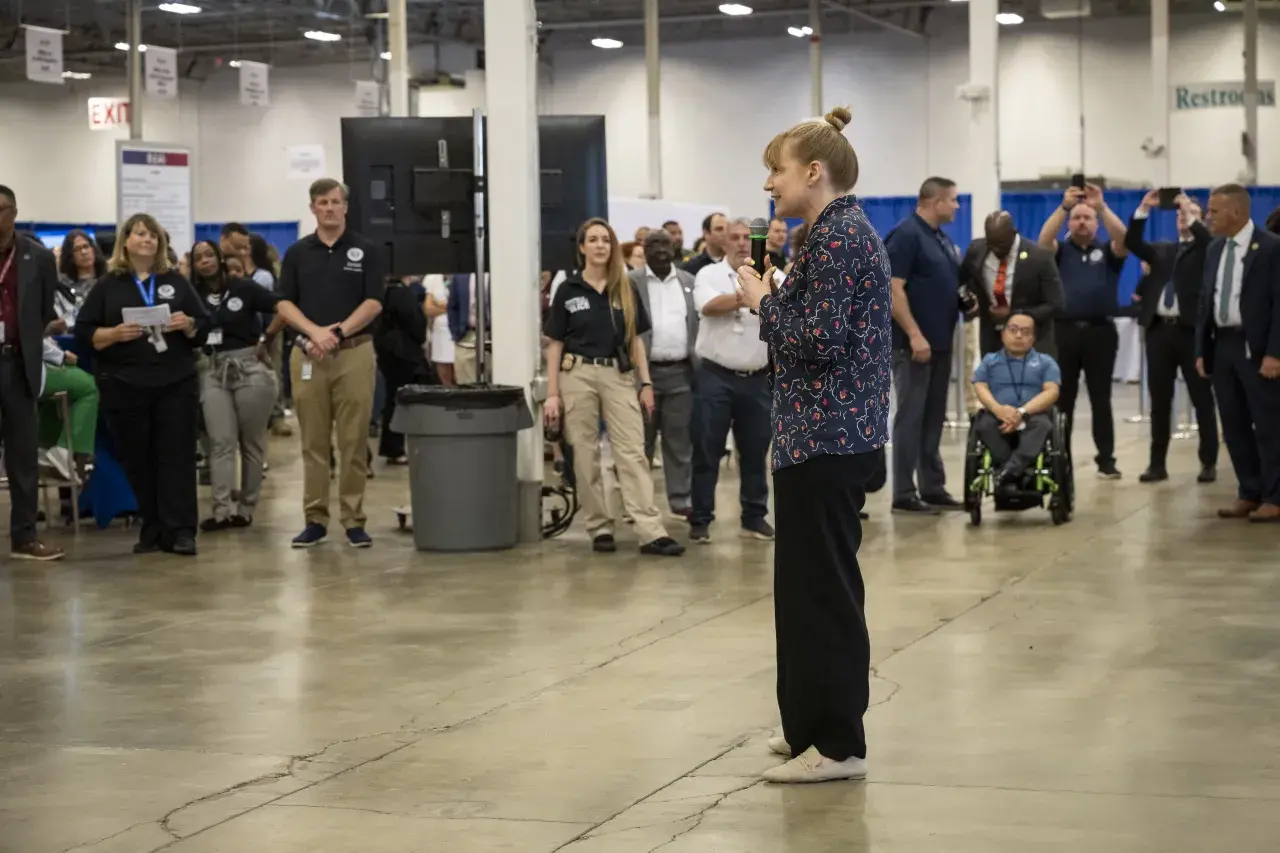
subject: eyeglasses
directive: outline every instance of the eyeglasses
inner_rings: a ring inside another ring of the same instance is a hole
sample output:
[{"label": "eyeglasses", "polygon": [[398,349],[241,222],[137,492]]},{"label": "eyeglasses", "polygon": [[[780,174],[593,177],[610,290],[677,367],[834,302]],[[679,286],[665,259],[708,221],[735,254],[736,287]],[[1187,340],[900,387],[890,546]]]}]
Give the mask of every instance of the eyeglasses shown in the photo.
[{"label": "eyeglasses", "polygon": [[10,212],[16,210],[16,206],[9,204],[2,204],[0,207],[0,217]]},{"label": "eyeglasses", "polygon": [[1035,333],[1034,326],[1010,325],[1006,325],[1005,329],[1016,336],[1029,336]]}]

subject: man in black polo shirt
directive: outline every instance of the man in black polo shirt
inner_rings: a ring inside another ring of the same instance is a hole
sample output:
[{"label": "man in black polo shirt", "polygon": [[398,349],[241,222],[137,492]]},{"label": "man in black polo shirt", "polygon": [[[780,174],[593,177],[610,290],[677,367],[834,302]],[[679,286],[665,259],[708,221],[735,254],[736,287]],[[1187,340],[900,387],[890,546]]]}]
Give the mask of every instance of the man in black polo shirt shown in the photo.
[{"label": "man in black polo shirt", "polygon": [[[1068,447],[1080,374],[1083,370],[1092,412],[1092,428],[1099,478],[1118,479],[1122,476],[1114,464],[1115,434],[1111,400],[1113,371],[1118,348],[1118,336],[1113,319],[1117,315],[1119,277],[1127,252],[1124,243],[1127,230],[1125,223],[1107,207],[1101,188],[1089,183],[1084,189],[1068,187],[1062,204],[1044,223],[1037,242],[1055,253],[1067,307],[1054,325],[1062,382],[1058,406],[1067,415]],[[1057,238],[1066,219],[1069,238],[1060,245]],[[1098,240],[1099,220],[1110,238],[1109,243]]]},{"label": "man in black polo shirt", "polygon": [[340,181],[320,178],[310,187],[311,209],[317,220],[316,232],[291,246],[282,261],[278,313],[298,334],[291,356],[290,367],[295,409],[301,433],[304,463],[304,507],[307,527],[293,542],[293,547],[310,547],[325,539],[328,526],[331,437],[336,434],[341,519],[349,544],[360,548],[373,544],[364,529],[363,497],[367,478],[367,438],[376,381],[374,351],[366,329],[381,312],[386,268],[382,253],[374,243],[346,228],[348,190]]},{"label": "man in black polo shirt", "polygon": [[[917,210],[892,230],[885,240],[891,267],[893,295],[893,383],[896,393],[893,427],[893,511],[932,514],[941,509],[959,509],[962,505],[946,492],[945,471],[940,452],[951,372],[951,353],[958,313],[959,251],[940,227],[953,221],[959,206],[955,181],[930,176],[919,189]],[[920,476],[919,492],[916,487],[917,468]]]},{"label": "man in black polo shirt", "polygon": [[684,267],[685,271],[696,277],[697,273],[705,267],[721,261],[725,256],[725,243],[727,238],[728,220],[724,214],[718,212],[709,215],[703,221],[702,226],[704,245],[703,251],[693,257]]}]

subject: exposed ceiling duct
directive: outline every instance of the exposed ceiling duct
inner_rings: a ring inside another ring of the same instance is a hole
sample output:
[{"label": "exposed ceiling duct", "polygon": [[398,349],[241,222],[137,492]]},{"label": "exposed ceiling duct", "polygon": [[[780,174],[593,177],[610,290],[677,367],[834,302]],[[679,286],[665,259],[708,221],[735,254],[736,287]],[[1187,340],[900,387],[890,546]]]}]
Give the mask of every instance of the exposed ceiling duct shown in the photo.
[{"label": "exposed ceiling duct", "polygon": [[1040,10],[1043,18],[1051,20],[1073,19],[1091,17],[1092,12],[1091,5],[1091,0],[1041,0]]}]

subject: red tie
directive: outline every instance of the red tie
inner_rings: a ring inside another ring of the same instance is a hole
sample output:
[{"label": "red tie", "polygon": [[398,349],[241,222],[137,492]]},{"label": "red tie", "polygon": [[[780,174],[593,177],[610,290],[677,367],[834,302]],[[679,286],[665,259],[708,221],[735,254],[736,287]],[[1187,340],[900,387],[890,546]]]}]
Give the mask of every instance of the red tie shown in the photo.
[{"label": "red tie", "polygon": [[1007,271],[1007,259],[1001,259],[993,287],[993,295],[996,308],[1002,308],[1007,307],[1007,301],[1005,291],[1005,286]]}]

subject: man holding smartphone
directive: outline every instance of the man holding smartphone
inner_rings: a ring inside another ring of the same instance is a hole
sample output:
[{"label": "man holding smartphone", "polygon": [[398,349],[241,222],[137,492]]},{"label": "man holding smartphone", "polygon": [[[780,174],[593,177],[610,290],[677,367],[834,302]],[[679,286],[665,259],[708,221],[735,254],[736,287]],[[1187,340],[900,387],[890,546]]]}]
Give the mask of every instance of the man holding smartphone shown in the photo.
[{"label": "man holding smartphone", "polygon": [[[1215,482],[1219,443],[1214,397],[1209,381],[1200,376],[1195,369],[1195,334],[1206,253],[1213,236],[1200,220],[1201,208],[1176,187],[1149,191],[1131,218],[1124,245],[1149,268],[1133,297],[1139,306],[1139,323],[1144,330],[1151,409],[1151,443],[1149,467],[1138,477],[1143,484],[1167,480],[1166,460],[1171,430],[1171,417],[1177,372],[1181,371],[1199,423],[1200,484]],[[1177,210],[1179,240],[1147,243],[1142,236],[1152,208],[1167,209],[1171,206]]]},{"label": "man holding smartphone", "polygon": [[[1122,476],[1115,464],[1115,433],[1112,406],[1112,378],[1119,341],[1113,318],[1118,314],[1118,289],[1120,272],[1128,252],[1124,244],[1127,229],[1123,221],[1106,205],[1102,189],[1086,182],[1083,187],[1073,185],[1065,191],[1062,204],[1044,223],[1037,242],[1055,254],[1063,288],[1066,306],[1054,325],[1062,381],[1059,407],[1067,415],[1068,447],[1080,374],[1084,374],[1092,411],[1092,427],[1099,478],[1118,479]],[[1099,224],[1105,227],[1110,240],[1105,242],[1098,240]],[[1057,240],[1065,220],[1067,224],[1067,241]]]}]

